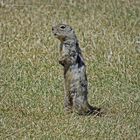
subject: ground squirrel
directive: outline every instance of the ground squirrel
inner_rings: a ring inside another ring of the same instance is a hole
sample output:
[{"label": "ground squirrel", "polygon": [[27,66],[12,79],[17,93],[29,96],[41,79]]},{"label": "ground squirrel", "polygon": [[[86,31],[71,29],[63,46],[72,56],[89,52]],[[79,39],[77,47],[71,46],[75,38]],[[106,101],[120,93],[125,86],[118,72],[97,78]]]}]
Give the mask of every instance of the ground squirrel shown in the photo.
[{"label": "ground squirrel", "polygon": [[57,26],[53,26],[52,29],[52,31],[55,37],[59,39],[61,43],[60,46],[60,56],[59,62],[64,68],[64,80],[65,86],[64,84],[65,92],[64,105],[66,110],[68,111],[72,111],[77,112],[77,113],[82,115],[89,114],[97,114],[100,110],[99,108],[93,107],[88,103],[87,96],[88,92],[87,85],[88,85],[86,73],[86,67],[84,61],[75,32],[72,28],[71,26],[64,24],[58,24]]}]

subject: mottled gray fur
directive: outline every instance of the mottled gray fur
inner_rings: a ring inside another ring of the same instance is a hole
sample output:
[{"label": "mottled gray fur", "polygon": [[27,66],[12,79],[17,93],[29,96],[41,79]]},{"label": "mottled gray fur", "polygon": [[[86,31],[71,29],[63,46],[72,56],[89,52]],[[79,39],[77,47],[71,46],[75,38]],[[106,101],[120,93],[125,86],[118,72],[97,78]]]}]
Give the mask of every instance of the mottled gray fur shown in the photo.
[{"label": "mottled gray fur", "polygon": [[96,113],[100,110],[99,109],[90,105],[89,104],[87,98],[88,91],[87,87],[88,85],[86,73],[86,68],[79,44],[76,36],[74,31],[69,25],[63,24],[58,24],[57,26],[53,26],[52,29],[52,31],[55,37],[59,39],[61,43],[60,46],[60,56],[59,62],[64,68],[64,74],[65,86],[64,84],[65,90],[65,94],[64,105],[66,110],[71,111],[77,112],[79,114],[87,114]]}]

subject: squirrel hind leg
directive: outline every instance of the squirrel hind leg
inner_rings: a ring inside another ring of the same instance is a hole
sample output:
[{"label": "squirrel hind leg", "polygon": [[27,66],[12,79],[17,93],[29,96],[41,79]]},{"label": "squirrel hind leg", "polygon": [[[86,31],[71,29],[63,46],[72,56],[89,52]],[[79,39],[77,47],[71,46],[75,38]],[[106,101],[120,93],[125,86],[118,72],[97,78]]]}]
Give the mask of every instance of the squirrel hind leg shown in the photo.
[{"label": "squirrel hind leg", "polygon": [[86,115],[86,116],[90,115],[97,116],[101,116],[101,108],[90,106],[92,105],[88,105],[90,104],[86,102],[85,104],[77,104],[76,106],[74,105],[75,112],[80,115]]},{"label": "squirrel hind leg", "polygon": [[72,112],[72,107],[73,105],[72,98],[68,96],[65,96],[64,103],[64,107],[66,112]]}]

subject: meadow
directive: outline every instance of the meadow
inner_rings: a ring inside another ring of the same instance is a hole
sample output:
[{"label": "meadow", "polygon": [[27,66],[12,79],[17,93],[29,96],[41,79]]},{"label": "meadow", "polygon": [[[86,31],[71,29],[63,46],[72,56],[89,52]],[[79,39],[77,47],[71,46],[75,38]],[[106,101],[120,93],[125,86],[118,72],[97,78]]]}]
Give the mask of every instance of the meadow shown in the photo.
[{"label": "meadow", "polygon": [[[140,140],[140,0],[64,0],[1,0],[0,3],[0,140],[64,140]],[[72,26],[75,30],[86,62],[88,82],[89,96],[88,94],[90,104],[100,107],[104,110],[104,114],[100,117],[94,116],[80,116],[76,114],[65,114],[63,104],[64,92],[63,85],[64,81],[63,76],[63,68],[58,64],[59,54],[59,41],[55,39],[51,31],[52,25],[63,22]]]}]

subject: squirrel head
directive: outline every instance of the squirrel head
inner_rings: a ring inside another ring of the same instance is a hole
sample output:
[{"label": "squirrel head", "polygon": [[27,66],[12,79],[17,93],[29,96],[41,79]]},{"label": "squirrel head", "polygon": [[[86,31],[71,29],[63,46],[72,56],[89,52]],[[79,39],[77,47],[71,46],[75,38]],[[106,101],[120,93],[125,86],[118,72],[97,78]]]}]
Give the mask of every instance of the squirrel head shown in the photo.
[{"label": "squirrel head", "polygon": [[62,42],[64,42],[66,40],[73,39],[77,38],[76,37],[75,33],[71,26],[64,24],[59,24],[57,25],[52,27],[52,31],[55,37],[57,38]]}]

